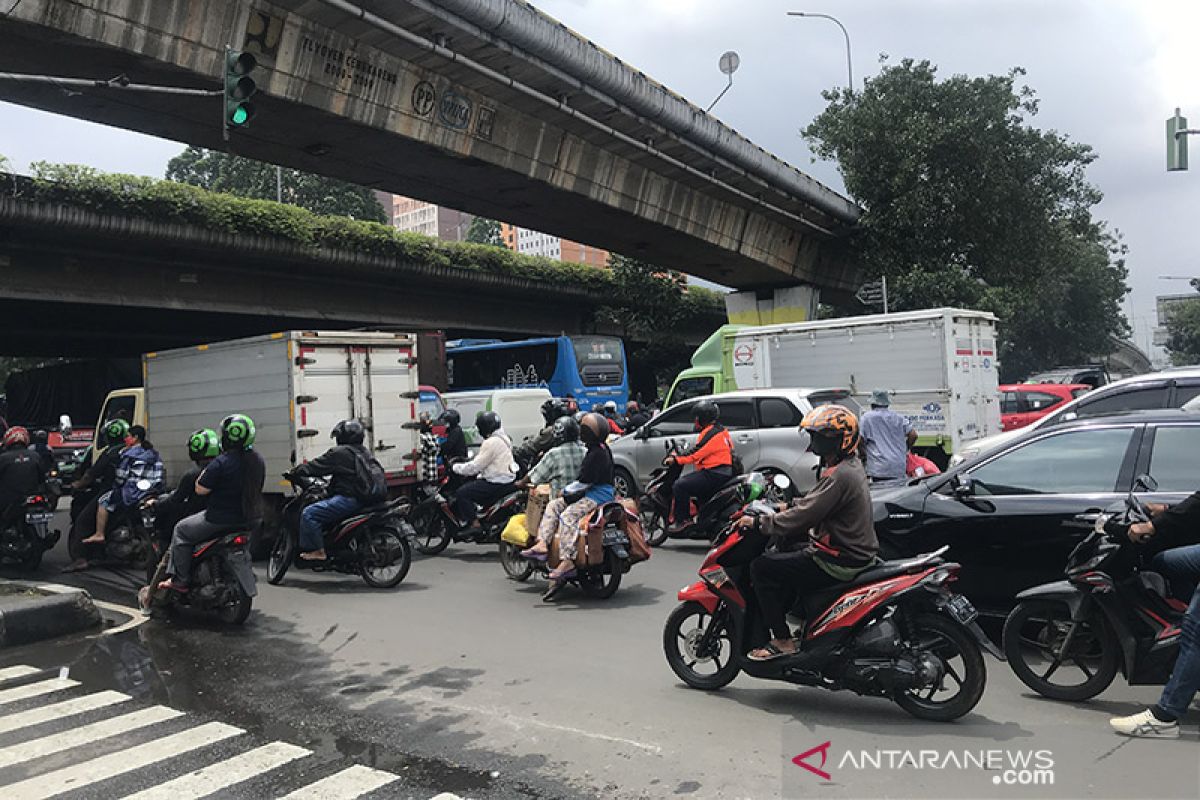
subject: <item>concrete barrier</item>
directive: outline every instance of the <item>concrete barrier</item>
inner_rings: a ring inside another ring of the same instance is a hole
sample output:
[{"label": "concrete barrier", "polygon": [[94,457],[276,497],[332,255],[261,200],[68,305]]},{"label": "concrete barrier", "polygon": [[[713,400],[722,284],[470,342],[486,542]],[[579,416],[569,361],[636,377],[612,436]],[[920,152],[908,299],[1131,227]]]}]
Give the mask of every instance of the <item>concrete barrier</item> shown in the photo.
[{"label": "concrete barrier", "polygon": [[[102,623],[101,615],[88,592],[79,588],[53,584],[32,584],[10,581],[0,581],[0,647],[25,644],[100,627]],[[20,594],[20,590],[26,590],[29,594]]]}]

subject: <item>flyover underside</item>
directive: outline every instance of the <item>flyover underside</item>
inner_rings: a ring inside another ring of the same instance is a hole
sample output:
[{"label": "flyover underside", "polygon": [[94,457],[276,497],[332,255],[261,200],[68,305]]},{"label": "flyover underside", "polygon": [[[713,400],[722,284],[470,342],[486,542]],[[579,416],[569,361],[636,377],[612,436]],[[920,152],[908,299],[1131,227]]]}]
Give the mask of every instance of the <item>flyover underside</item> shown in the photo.
[{"label": "flyover underside", "polygon": [[[679,175],[666,175],[654,159],[593,132],[539,123],[532,109],[495,103],[496,127],[490,142],[442,126],[320,86],[276,73],[271,79],[269,93],[258,96],[258,114],[250,130],[236,132],[228,147],[220,138],[221,98],[142,94],[115,89],[89,89],[78,93],[0,80],[0,95],[6,100],[206,147],[231,149],[239,154],[339,178],[540,229],[741,288],[782,286],[804,281],[843,291],[855,285],[853,269],[846,263],[842,243],[786,224],[755,208],[738,206],[731,197],[690,185]],[[132,25],[120,48],[9,19],[0,23],[0,70],[104,78],[123,73],[136,82],[214,88],[216,69],[209,69],[215,42],[193,43]],[[402,62],[407,69],[446,90],[428,56],[422,66]],[[177,67],[166,54],[152,59],[129,50],[171,52]],[[476,99],[485,87],[456,88]],[[224,25],[219,19],[198,27],[206,32]],[[64,20],[63,27],[83,27],[79,20]],[[214,4],[197,2],[195,14]],[[124,21],[105,16],[109,28]]]}]

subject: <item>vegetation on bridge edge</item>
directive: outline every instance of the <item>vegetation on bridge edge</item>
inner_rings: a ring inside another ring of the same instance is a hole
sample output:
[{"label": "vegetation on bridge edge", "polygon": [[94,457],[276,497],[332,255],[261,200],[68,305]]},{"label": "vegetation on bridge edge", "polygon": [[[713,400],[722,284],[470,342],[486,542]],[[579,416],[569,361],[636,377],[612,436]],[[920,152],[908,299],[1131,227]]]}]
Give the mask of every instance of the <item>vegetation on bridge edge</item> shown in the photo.
[{"label": "vegetation on bridge edge", "polygon": [[[387,225],[344,217],[318,215],[297,206],[212,192],[189,185],[139,176],[103,173],[87,166],[34,162],[34,180],[20,183],[19,195],[30,200],[84,208],[100,213],[126,215],[159,222],[187,224],[233,235],[272,237],[312,248],[351,251],[442,267],[468,269],[591,291],[603,296],[611,296],[620,288],[613,270],[517,254],[503,247],[463,242],[446,242],[419,234],[398,231]],[[724,311],[720,293],[699,287],[691,287],[679,297],[691,316],[709,316]]]}]

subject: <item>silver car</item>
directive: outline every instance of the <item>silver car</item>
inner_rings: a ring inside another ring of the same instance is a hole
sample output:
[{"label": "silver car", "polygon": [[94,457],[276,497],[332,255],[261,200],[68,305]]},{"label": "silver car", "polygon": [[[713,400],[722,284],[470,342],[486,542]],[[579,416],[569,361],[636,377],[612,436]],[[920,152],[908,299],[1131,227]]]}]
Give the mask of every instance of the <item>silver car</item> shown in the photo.
[{"label": "silver car", "polygon": [[713,400],[720,409],[720,422],[730,433],[738,455],[747,471],[759,471],[766,475],[785,474],[791,481],[791,488],[780,499],[788,499],[811,488],[815,482],[816,457],[807,452],[807,437],[798,434],[798,426],[804,415],[815,407],[832,403],[842,404],[858,414],[862,411],[847,389],[762,389],[712,395],[687,399],[666,409],[635,432],[610,442],[615,468],[615,488],[621,496],[637,497],[648,483],[652,471],[661,465],[668,446],[690,447],[697,438],[691,410],[701,400]]}]

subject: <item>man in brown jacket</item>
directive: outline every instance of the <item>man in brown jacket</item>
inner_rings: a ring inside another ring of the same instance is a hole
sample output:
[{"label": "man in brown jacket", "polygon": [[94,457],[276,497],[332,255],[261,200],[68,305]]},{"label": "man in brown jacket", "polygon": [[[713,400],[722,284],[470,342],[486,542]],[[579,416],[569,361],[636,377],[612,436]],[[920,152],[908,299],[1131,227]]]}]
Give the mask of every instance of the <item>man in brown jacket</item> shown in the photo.
[{"label": "man in brown jacket", "polygon": [[753,660],[764,661],[794,654],[799,649],[785,618],[799,591],[806,594],[847,582],[877,561],[878,543],[874,529],[868,481],[861,461],[855,455],[860,442],[858,423],[854,414],[843,406],[829,405],[812,410],[802,421],[800,428],[810,436],[809,450],[821,457],[821,477],[813,489],[787,509],[771,516],[745,517],[739,524],[746,528],[758,524],[763,534],[784,537],[806,537],[806,544],[798,551],[765,553],[750,565],[753,583],[772,640],[748,655]]}]

